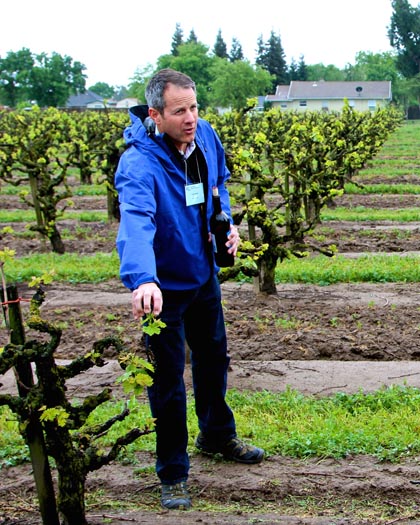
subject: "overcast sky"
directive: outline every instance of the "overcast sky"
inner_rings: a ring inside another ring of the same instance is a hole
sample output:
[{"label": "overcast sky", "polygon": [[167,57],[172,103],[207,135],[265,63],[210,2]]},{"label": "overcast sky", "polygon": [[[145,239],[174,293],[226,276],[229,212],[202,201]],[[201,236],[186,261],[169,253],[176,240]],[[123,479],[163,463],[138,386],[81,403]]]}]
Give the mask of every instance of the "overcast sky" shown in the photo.
[{"label": "overcast sky", "polygon": [[[46,52],[49,56],[53,51],[86,65],[87,87],[102,81],[114,86],[128,85],[136,70],[155,63],[160,55],[170,53],[172,40],[178,22],[186,39],[193,28],[198,39],[212,49],[220,28],[229,53],[233,37],[239,40],[246,58],[255,63],[258,36],[262,35],[264,42],[268,40],[271,31],[280,36],[287,63],[303,55],[306,64],[333,64],[342,69],[347,63],[354,64],[356,53],[360,51],[381,52],[390,51],[387,29],[392,15],[391,0],[269,0],[246,3],[242,0],[215,0],[184,2],[169,0],[127,0],[120,2],[107,2],[103,0],[74,0],[67,2],[56,0],[3,0],[1,8],[0,56],[4,57],[10,51],[17,51],[25,47],[34,53]],[[417,2],[410,0],[411,5],[416,6]]]}]

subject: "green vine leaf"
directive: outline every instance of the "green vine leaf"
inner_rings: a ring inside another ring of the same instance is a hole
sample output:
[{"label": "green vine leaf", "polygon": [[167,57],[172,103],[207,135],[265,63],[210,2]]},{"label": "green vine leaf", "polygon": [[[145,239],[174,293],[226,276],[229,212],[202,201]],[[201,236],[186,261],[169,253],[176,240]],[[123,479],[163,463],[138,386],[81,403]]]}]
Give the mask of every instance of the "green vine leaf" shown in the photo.
[{"label": "green vine leaf", "polygon": [[143,332],[150,336],[156,335],[160,334],[161,330],[167,326],[161,319],[155,317],[153,313],[149,313],[140,321],[142,326]]},{"label": "green vine leaf", "polygon": [[38,410],[42,412],[40,417],[40,421],[56,422],[57,425],[64,428],[69,417],[69,413],[62,407],[58,407],[46,408],[46,406],[43,406]]},{"label": "green vine leaf", "polygon": [[146,360],[132,353],[130,353],[120,356],[119,360],[121,365],[124,369],[124,373],[116,379],[116,383],[121,383],[125,393],[132,393],[136,396],[138,396],[143,392],[144,388],[152,385],[153,381],[151,373],[154,370],[153,365]]}]

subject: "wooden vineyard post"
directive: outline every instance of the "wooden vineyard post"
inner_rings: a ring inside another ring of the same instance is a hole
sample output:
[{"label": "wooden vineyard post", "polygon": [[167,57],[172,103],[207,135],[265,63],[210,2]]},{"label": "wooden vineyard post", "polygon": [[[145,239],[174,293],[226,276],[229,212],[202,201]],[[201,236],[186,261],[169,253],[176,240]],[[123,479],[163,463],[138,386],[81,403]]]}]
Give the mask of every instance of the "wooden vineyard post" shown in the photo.
[{"label": "wooden vineyard post", "polygon": [[[59,525],[59,521],[51,473],[49,466],[42,427],[37,415],[29,408],[29,418],[25,432],[25,440],[29,449],[33,470],[42,521],[44,525]],[[25,335],[18,292],[16,285],[9,285],[6,290],[7,300],[4,296],[4,291],[0,289],[6,323],[9,327],[10,333],[10,343],[21,347],[25,342]],[[34,386],[34,379],[31,364],[25,360],[19,359],[14,370],[20,398],[27,398],[30,391]]]}]

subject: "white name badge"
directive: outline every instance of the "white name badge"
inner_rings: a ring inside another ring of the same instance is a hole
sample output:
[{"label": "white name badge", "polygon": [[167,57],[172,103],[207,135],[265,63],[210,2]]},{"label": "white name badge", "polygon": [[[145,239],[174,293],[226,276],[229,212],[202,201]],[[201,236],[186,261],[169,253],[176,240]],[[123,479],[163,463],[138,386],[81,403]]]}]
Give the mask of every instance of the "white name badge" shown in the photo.
[{"label": "white name badge", "polygon": [[191,184],[185,185],[185,189],[186,205],[189,206],[204,203],[205,199],[204,198],[204,192],[203,183],[199,182],[201,183]]}]

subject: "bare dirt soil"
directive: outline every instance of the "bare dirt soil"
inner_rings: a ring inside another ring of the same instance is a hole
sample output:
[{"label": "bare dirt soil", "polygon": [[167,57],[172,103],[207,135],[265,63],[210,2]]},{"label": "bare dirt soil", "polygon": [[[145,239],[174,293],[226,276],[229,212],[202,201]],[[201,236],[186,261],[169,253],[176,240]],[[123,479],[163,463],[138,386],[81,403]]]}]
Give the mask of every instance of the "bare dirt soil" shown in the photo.
[{"label": "bare dirt soil", "polygon": [[[420,317],[419,308],[420,288],[418,284],[344,284],[328,286],[279,285],[277,296],[256,295],[250,284],[224,283],[222,287],[231,358],[230,387],[240,389],[282,391],[289,385],[303,393],[320,396],[340,392],[372,391],[389,384],[408,384],[420,387]],[[412,457],[397,464],[381,462],[370,456],[351,456],[341,459],[315,458],[300,460],[287,457],[271,456],[258,466],[244,466],[209,458],[192,451],[190,485],[194,506],[189,512],[167,512],[159,507],[159,486],[153,470],[154,455],[139,454],[137,467],[116,462],[90,475],[88,479],[87,513],[90,524],[186,524],[276,524],[339,525],[420,524],[420,458]],[[143,352],[141,332],[131,317],[129,292],[116,280],[98,285],[55,284],[48,287],[42,315],[63,326],[62,340],[56,355],[57,359],[68,360],[89,351],[94,341],[111,334],[122,336],[128,348]],[[358,223],[328,223],[328,239],[336,243],[340,252],[350,257],[366,252],[407,253],[419,250],[420,224]],[[40,525],[30,465],[1,470],[0,483],[0,525]],[[116,226],[98,223],[75,224],[70,221],[60,227],[67,229],[66,250],[86,254],[114,249]],[[92,370],[69,383],[69,394],[80,398],[111,384],[120,370],[111,351],[106,366]],[[415,207],[420,204],[420,198],[415,196],[344,196],[336,204],[342,206],[363,206],[387,208]],[[50,247],[37,239],[17,238],[5,233],[0,237],[1,245],[17,250],[17,255],[47,251]],[[79,209],[106,209],[102,198],[80,198],[75,201]],[[13,391],[15,381],[9,376],[0,376],[0,393]],[[0,207],[15,209],[20,207],[17,199],[2,196]],[[22,286],[21,296],[30,297],[31,292]],[[0,346],[5,342],[4,330],[0,330]],[[15,231],[23,230],[23,226],[12,224]],[[188,367],[185,381],[191,387]],[[207,510],[218,504],[220,512]],[[115,396],[123,395],[115,387]],[[115,511],[115,501],[121,504]]]}]

